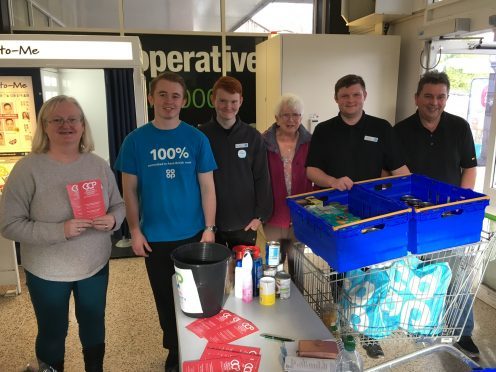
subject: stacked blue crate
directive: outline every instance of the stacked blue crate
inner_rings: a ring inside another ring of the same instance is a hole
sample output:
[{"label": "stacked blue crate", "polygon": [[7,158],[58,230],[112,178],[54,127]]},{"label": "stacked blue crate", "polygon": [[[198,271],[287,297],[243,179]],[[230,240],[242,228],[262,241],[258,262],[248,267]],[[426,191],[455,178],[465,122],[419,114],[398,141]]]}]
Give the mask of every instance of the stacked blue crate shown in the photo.
[{"label": "stacked blue crate", "polygon": [[[288,197],[287,202],[290,209],[295,235],[297,239],[309,246],[313,252],[326,260],[333,269],[339,272],[344,272],[366,266],[401,257],[406,255],[408,224],[410,218],[411,208],[406,207],[403,203],[391,200],[359,187],[354,187],[349,191],[342,191],[331,189]],[[355,221],[338,226],[333,226],[326,220],[309,212],[299,201],[311,196],[321,200],[324,206],[336,202],[347,206],[350,213],[360,218],[359,222]]]},{"label": "stacked blue crate", "polygon": [[408,251],[417,254],[421,254],[447,248],[478,242],[480,238],[485,207],[489,204],[489,197],[483,194],[451,185],[417,174],[405,176],[394,177],[362,182],[358,186],[395,201],[401,201],[401,197],[412,196],[432,205],[414,207],[409,225],[408,240]]}]

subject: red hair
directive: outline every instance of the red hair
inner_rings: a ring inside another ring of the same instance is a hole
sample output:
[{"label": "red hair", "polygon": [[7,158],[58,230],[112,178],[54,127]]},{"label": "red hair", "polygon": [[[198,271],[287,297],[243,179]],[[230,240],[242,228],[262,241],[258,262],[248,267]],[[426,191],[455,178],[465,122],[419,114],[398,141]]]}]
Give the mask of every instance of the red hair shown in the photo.
[{"label": "red hair", "polygon": [[221,89],[231,94],[239,93],[242,98],[242,86],[240,82],[240,81],[233,77],[227,76],[223,76],[216,81],[213,87],[212,94],[214,98],[218,89]]}]

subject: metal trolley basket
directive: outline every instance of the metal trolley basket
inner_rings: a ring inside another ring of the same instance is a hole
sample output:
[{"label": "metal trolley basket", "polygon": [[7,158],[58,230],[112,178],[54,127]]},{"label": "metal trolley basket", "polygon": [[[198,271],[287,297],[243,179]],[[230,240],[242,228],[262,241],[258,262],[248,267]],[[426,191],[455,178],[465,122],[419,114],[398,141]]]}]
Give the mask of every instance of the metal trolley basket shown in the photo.
[{"label": "metal trolley basket", "polygon": [[410,340],[431,344],[426,347],[367,370],[372,371],[380,370],[438,351],[445,351],[459,358],[469,366],[475,368],[480,366],[452,345],[459,340],[464,328],[476,294],[489,261],[494,259],[496,238],[484,233],[480,242],[418,255],[412,255],[345,273],[335,273],[323,259],[312,253],[311,249],[298,242],[294,245],[289,256],[290,262],[290,270],[293,280],[310,305],[323,321],[327,323],[326,313],[332,303],[337,304],[340,335],[354,335],[361,343],[376,342],[397,342],[401,340]]}]

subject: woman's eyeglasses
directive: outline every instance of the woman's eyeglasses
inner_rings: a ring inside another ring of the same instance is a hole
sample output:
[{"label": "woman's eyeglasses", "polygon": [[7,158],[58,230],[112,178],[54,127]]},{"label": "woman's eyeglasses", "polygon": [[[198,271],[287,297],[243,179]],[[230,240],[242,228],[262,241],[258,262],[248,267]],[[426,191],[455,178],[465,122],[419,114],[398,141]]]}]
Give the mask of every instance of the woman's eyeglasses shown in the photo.
[{"label": "woman's eyeglasses", "polygon": [[66,123],[73,126],[78,124],[82,122],[81,118],[66,118],[68,119],[60,118],[55,118],[47,121],[49,122],[47,123],[57,126],[61,126],[65,124]]},{"label": "woman's eyeglasses", "polygon": [[301,116],[301,114],[299,113],[283,113],[285,114],[280,114],[279,116],[286,120],[292,119],[296,120],[300,118]]}]

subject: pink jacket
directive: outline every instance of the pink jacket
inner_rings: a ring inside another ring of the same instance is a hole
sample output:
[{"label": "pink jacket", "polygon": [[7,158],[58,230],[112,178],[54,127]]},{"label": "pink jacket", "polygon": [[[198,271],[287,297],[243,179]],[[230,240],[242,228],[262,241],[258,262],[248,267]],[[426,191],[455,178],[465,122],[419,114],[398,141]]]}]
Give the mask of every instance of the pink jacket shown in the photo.
[{"label": "pink jacket", "polygon": [[[284,170],[282,161],[276,139],[276,124],[273,124],[263,135],[265,145],[267,149],[267,157],[271,181],[274,205],[272,217],[267,222],[268,224],[284,228],[288,228],[291,222],[289,208],[286,203],[286,198],[288,195],[284,178]],[[296,147],[295,155],[292,162],[292,176],[291,195],[309,192],[313,190],[312,182],[307,179],[305,165],[311,138],[311,134],[301,125],[299,128],[299,138]]]}]

